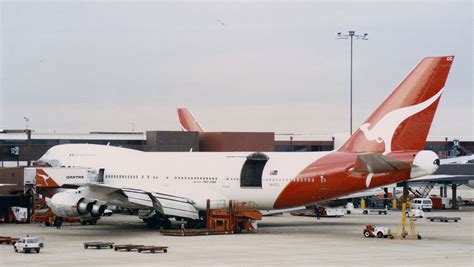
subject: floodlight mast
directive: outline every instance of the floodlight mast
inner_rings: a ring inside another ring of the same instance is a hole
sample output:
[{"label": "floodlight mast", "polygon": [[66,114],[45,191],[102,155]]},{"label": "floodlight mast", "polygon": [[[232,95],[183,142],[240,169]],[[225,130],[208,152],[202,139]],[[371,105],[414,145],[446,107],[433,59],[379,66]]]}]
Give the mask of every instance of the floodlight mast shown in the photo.
[{"label": "floodlight mast", "polygon": [[352,98],[353,92],[352,94],[353,82],[353,41],[354,39],[359,40],[368,40],[368,34],[366,33],[362,34],[364,35],[359,35],[354,32],[356,31],[348,31],[348,34],[343,34],[340,32],[337,33],[337,35],[336,39],[350,39],[350,135],[352,135],[353,131],[353,121],[352,119],[353,115],[352,116],[353,109]]}]

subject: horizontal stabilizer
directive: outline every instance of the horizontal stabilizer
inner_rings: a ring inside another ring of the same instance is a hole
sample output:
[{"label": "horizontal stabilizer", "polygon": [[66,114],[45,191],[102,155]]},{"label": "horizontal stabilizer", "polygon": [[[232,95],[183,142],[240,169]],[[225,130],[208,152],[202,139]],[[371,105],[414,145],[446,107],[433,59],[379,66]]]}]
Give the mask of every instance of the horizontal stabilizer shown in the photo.
[{"label": "horizontal stabilizer", "polygon": [[387,157],[379,153],[364,153],[366,154],[361,154],[357,156],[356,162],[354,167],[351,172],[364,174],[367,173],[371,173],[375,174],[380,173],[384,173],[402,170],[407,170],[412,168],[412,164],[408,163],[402,161]]}]

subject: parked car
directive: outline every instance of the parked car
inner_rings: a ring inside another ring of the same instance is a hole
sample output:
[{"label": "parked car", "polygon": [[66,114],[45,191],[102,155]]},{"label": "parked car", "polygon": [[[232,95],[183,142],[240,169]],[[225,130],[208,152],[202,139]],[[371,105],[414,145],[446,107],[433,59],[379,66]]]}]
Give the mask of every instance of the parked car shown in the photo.
[{"label": "parked car", "polygon": [[419,208],[423,210],[431,211],[432,207],[433,209],[433,204],[431,199],[427,198],[414,198],[411,202],[411,207],[415,209],[417,209]]},{"label": "parked car", "polygon": [[39,238],[35,237],[26,236],[19,239],[14,245],[14,251],[16,252],[23,251],[24,253],[28,253],[32,251],[37,251],[35,252],[39,253],[41,248],[45,247],[44,246],[43,242],[41,242]]},{"label": "parked car", "polygon": [[375,225],[369,224],[363,229],[363,233],[364,237],[368,238],[371,237],[386,238],[390,236],[391,235],[390,230],[389,228],[385,227],[376,227]]},{"label": "parked car", "polygon": [[113,215],[113,211],[110,209],[105,209],[102,215],[105,216],[112,216]]}]

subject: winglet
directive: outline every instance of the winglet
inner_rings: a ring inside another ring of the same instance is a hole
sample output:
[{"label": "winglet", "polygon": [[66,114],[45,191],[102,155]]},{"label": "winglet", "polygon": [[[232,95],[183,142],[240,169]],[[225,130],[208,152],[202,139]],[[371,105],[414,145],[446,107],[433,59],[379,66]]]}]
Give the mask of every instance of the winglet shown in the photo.
[{"label": "winglet", "polygon": [[205,131],[204,130],[199,123],[194,117],[190,111],[186,108],[177,108],[177,111],[180,123],[183,131],[193,131],[202,133]]}]

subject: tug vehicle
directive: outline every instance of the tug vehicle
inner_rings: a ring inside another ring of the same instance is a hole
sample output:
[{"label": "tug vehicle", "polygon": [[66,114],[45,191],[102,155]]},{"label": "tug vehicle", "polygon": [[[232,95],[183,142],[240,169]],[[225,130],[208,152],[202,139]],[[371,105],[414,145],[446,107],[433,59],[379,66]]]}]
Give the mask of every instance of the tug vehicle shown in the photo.
[{"label": "tug vehicle", "polygon": [[376,226],[372,224],[368,224],[364,230],[363,228],[363,233],[364,237],[368,238],[371,237],[386,238],[390,236],[391,236],[390,229],[386,227],[376,227]]}]

